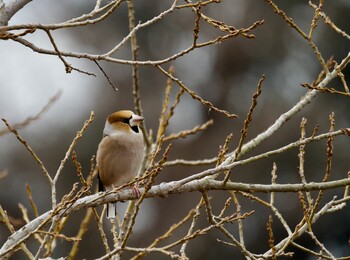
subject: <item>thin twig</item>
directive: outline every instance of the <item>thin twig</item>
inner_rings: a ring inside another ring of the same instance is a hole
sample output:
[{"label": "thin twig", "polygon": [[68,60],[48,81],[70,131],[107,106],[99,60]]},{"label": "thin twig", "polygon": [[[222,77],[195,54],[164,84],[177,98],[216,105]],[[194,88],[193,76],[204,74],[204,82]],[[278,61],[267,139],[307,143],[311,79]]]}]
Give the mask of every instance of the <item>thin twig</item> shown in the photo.
[{"label": "thin twig", "polygon": [[[275,162],[274,161],[273,166],[271,172],[271,183],[272,185],[276,184],[277,176],[277,166]],[[273,192],[271,192],[270,197],[270,203],[273,207],[274,204],[275,198],[275,193]]]},{"label": "thin twig", "polygon": [[[196,49],[212,45],[223,42],[229,39],[245,33],[256,28],[258,26],[263,24],[263,21],[258,21],[249,27],[245,29],[241,29],[213,39],[202,43],[199,43],[195,46],[191,45],[191,46],[163,59],[155,60],[148,60],[142,61],[128,60],[115,58],[108,56],[96,54],[92,54],[73,52],[64,51],[60,51],[61,55],[65,57],[81,58],[91,60],[91,61],[98,60],[103,60],[109,62],[122,64],[127,65],[152,66],[156,66],[164,64],[177,59],[182,56],[191,52]],[[47,49],[41,48],[30,42],[21,37],[12,37],[11,40],[18,42],[27,47],[38,53],[50,55],[57,55],[57,52]],[[36,28],[42,27],[42,25],[32,25]],[[51,27],[47,26],[42,28],[52,30]],[[2,27],[4,30],[8,27]],[[27,28],[24,24],[23,28]],[[15,29],[11,27],[10,29]],[[28,28],[33,28],[32,26]]]},{"label": "thin twig", "polygon": [[272,226],[273,221],[271,215],[270,215],[268,220],[267,224],[266,224],[269,237],[268,242],[271,249],[271,259],[276,260],[276,252],[274,235],[273,233]]},{"label": "thin twig", "polygon": [[164,141],[168,141],[176,139],[184,138],[190,135],[197,134],[198,132],[206,130],[209,126],[213,125],[214,121],[211,119],[201,125],[198,125],[193,128],[189,130],[185,130],[181,131],[178,133],[174,134],[174,133],[164,137],[163,140]]},{"label": "thin twig", "polygon": [[[334,30],[339,34],[349,40],[350,40],[350,35],[345,32],[342,30],[332,22],[330,18],[323,12],[319,12],[319,14],[322,18],[326,24],[327,24]],[[312,8],[316,9],[319,7],[315,5],[310,1],[309,2],[309,3],[309,4]]]},{"label": "thin twig", "polygon": [[245,247],[244,237],[243,224],[242,219],[240,217],[242,216],[241,207],[241,206],[236,195],[235,196],[235,192],[230,192],[231,195],[233,199],[233,201],[236,206],[236,211],[238,218],[237,223],[238,225],[239,241],[242,246]]},{"label": "thin twig", "polygon": [[324,60],[318,48],[314,43],[310,37],[293,21],[293,19],[286,15],[286,13],[280,9],[279,8],[272,0],[264,0],[272,7],[276,13],[282,17],[288,24],[288,25],[294,29],[308,42],[310,46],[313,50],[323,69],[326,73],[328,76],[329,72],[329,71],[325,61]]},{"label": "thin twig", "polygon": [[313,86],[309,84],[305,83],[304,83],[300,86],[308,88],[312,90],[317,90],[321,92],[333,94],[336,94],[345,96],[349,97],[350,95],[350,93],[337,90],[333,88],[329,88],[316,86]]},{"label": "thin twig", "polygon": [[207,101],[202,98],[197,94],[184,85],[178,78],[176,78],[172,75],[163,69],[161,66],[157,65],[156,67],[164,74],[175,82],[182,88],[194,99],[198,101],[202,104],[210,109],[223,114],[227,116],[229,118],[237,118],[238,116],[234,114],[230,114],[230,113],[224,110],[222,110],[214,106],[211,102]]},{"label": "thin twig", "polygon": [[197,45],[197,41],[199,36],[200,27],[201,11],[201,5],[199,4],[195,9],[196,15],[195,26],[193,30],[193,46],[195,46]]},{"label": "thin twig", "polygon": [[321,249],[321,251],[326,253],[330,259],[335,260],[339,258],[335,258],[335,256],[328,250],[327,250],[325,246],[320,242],[312,231],[309,231],[307,232],[310,236]]},{"label": "thin twig", "polygon": [[[5,212],[0,204],[0,216],[4,222],[6,226],[11,233],[12,235],[15,231],[15,230],[9,220],[9,218],[6,211]],[[29,259],[34,259],[34,257],[30,251],[29,250],[24,243],[21,243],[20,246],[21,250],[26,254]]]},{"label": "thin twig", "polygon": [[287,222],[277,208],[272,204],[265,201],[254,195],[250,193],[244,192],[240,192],[239,190],[239,193],[243,196],[255,201],[271,209],[271,210],[281,223],[286,231],[288,235],[291,235],[292,233],[291,229],[287,223]]},{"label": "thin twig", "polygon": [[83,126],[80,131],[77,132],[77,133],[66,152],[65,157],[62,159],[58,169],[57,170],[54,178],[51,182],[52,193],[51,195],[53,209],[55,207],[57,202],[56,193],[56,184],[59,177],[64,167],[66,162],[73,151],[74,148],[77,142],[83,135],[83,134],[90,124],[93,122],[94,118],[94,113],[92,110],[90,113],[89,119],[85,121]]},{"label": "thin twig", "polygon": [[[193,212],[194,212],[192,219],[191,225],[190,226],[187,232],[186,236],[191,236],[189,235],[193,234],[195,226],[196,226],[198,219],[200,215],[200,209],[203,205],[204,204],[204,200],[201,198],[200,202],[198,203]],[[189,242],[189,240],[186,240],[181,246],[180,250],[179,251],[182,257],[186,259],[186,249]]]},{"label": "thin twig", "polygon": [[[33,122],[41,118],[52,106],[61,96],[62,92],[60,89],[55,95],[51,97],[43,108],[36,114],[32,116],[30,116],[23,121],[21,122],[12,124],[12,128],[17,129],[17,131],[27,126]],[[6,129],[0,130],[0,136],[1,136],[10,132],[8,128],[4,128]]]},{"label": "thin twig", "polygon": [[[311,102],[313,98],[317,96],[318,92],[317,90],[312,90],[306,94],[303,98],[288,111],[280,115],[276,121],[266,130],[242,146],[241,156],[252,149],[271,136],[277,131],[293,116]],[[337,75],[337,70],[335,69],[328,74],[318,83],[318,87],[324,87],[328,85],[330,81],[334,79]],[[341,62],[338,67],[342,71],[350,61],[350,51],[347,56]],[[234,160],[236,151],[234,151],[225,161],[223,164],[228,164]]]},{"label": "thin twig", "polygon": [[[331,172],[332,163],[333,157],[333,146],[334,138],[335,137],[331,136],[327,139],[327,157],[325,174],[322,181],[324,182],[328,180],[330,176]],[[323,190],[320,190],[313,206],[310,218],[312,219],[320,202],[322,198],[324,193]],[[330,132],[334,131],[335,125],[335,116],[333,111],[329,117],[330,123],[330,128],[329,132]]]},{"label": "thin twig", "polygon": [[[168,109],[169,102],[170,100],[170,96],[172,88],[172,79],[171,81],[168,77],[165,90],[165,96],[163,100],[162,108],[161,113],[159,119],[159,123],[156,140],[158,140],[164,135],[169,122],[169,120],[172,115],[169,114],[171,113],[167,113]],[[169,72],[172,76],[174,72],[174,67],[172,66],[170,67],[169,68]]]},{"label": "thin twig", "polygon": [[47,34],[49,38],[49,39],[53,46],[55,51],[57,54],[60,60],[61,60],[65,67],[66,73],[70,73],[72,70],[73,69],[70,64],[68,64],[62,56],[55,42],[54,38],[53,38],[51,33],[50,30],[45,30],[45,31]]},{"label": "thin twig", "polygon": [[243,143],[247,135],[249,125],[253,118],[252,117],[253,112],[255,108],[257,105],[257,100],[260,95],[261,95],[262,89],[262,84],[265,79],[267,78],[263,74],[258,83],[257,90],[253,95],[252,98],[252,103],[249,109],[249,111],[244,121],[244,125],[241,131],[241,135],[238,146],[236,150],[235,156],[235,160],[239,159]]},{"label": "thin twig", "polygon": [[34,216],[37,217],[39,216],[38,209],[35,202],[34,201],[33,197],[32,196],[31,188],[29,184],[26,184],[26,192],[31,205],[34,213]]},{"label": "thin twig", "polygon": [[[56,30],[66,28],[70,28],[84,26],[88,25],[95,24],[104,20],[117,9],[123,0],[114,0],[104,6],[98,10],[94,10],[88,14],[85,14],[80,17],[77,17],[60,23],[48,24],[21,24],[6,26],[2,26],[0,31],[6,31],[26,29],[30,29],[51,30]],[[103,12],[107,10],[108,11],[98,17],[94,19],[89,19],[94,16]]]},{"label": "thin twig", "polygon": [[39,166],[48,180],[50,184],[52,183],[52,179],[49,173],[45,167],[43,163],[26,141],[19,135],[18,131],[9,124],[6,119],[2,118],[2,120],[5,124],[10,132],[12,132],[16,137],[25,147],[30,153],[31,154],[33,158]]},{"label": "thin twig", "polygon": [[[304,172],[304,165],[305,157],[304,159],[305,153],[305,144],[301,144],[299,148],[299,155],[298,153],[299,161],[299,175],[302,183],[306,183],[307,182],[306,179]],[[301,125],[300,123],[301,135],[301,139],[299,140],[305,140],[306,133],[305,128],[307,122],[306,118],[302,118]],[[308,200],[309,207],[312,207],[313,202],[311,196],[310,192],[306,192],[307,202]]]},{"label": "thin twig", "polygon": [[344,75],[340,69],[339,68],[339,64],[338,66],[337,62],[335,62],[335,68],[337,71],[339,77],[343,85],[345,92],[346,93],[350,94],[349,87],[348,88],[347,83]]},{"label": "thin twig", "polygon": [[[178,222],[172,225],[164,234],[160,236],[151,243],[147,248],[148,249],[155,248],[159,243],[168,238],[172,236],[175,230],[179,229],[181,227],[191,218],[196,218],[198,208],[198,204],[197,207],[189,211],[187,215],[182,219]],[[146,255],[146,251],[143,252],[139,253],[139,254],[132,258],[132,260],[135,260]],[[187,242],[185,242],[182,247],[184,247],[184,244]],[[180,248],[180,252],[181,254],[181,250]],[[191,229],[190,227],[189,231]]]},{"label": "thin twig", "polygon": [[318,20],[320,16],[321,11],[323,6],[323,0],[320,0],[319,3],[318,7],[316,8],[315,9],[315,13],[310,26],[310,29],[308,37],[311,39],[313,35],[314,29],[316,28]]},{"label": "thin twig", "polygon": [[79,245],[84,235],[87,231],[88,229],[88,225],[90,221],[92,214],[93,210],[92,209],[88,209],[86,212],[84,219],[81,222],[80,227],[78,233],[75,238],[76,238],[70,251],[68,255],[68,259],[74,259],[78,251]]},{"label": "thin twig", "polygon": [[118,91],[118,88],[114,86],[112,82],[111,81],[111,80],[108,76],[104,70],[99,64],[96,59],[95,61],[94,59],[94,62],[103,74],[107,80],[109,84],[112,88],[114,91]]}]

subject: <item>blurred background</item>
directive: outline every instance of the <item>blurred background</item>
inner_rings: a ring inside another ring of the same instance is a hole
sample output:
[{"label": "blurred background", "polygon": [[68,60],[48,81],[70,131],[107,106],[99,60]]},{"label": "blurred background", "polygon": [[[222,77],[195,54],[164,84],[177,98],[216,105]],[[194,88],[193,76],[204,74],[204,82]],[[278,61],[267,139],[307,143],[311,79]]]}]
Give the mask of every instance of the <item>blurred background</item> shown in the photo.
[{"label": "blurred background", "polygon": [[[234,134],[231,150],[237,145],[241,128],[260,77],[265,74],[267,78],[263,84],[263,90],[248,133],[249,140],[272,124],[280,114],[290,109],[306,92],[300,83],[312,83],[322,68],[309,45],[293,30],[263,1],[231,0],[201,8],[204,13],[237,28],[248,27],[255,21],[264,19],[264,25],[253,30],[256,40],[237,37],[220,44],[199,49],[163,66],[166,70],[172,64],[177,77],[198,94],[218,107],[239,115],[239,119],[231,120],[202,106],[185,93],[169,126],[169,133],[191,128],[213,118],[215,124],[205,132],[175,142],[169,159],[201,159],[215,157],[229,132]],[[96,77],[75,72],[66,75],[64,66],[58,57],[38,54],[13,41],[0,41],[0,116],[13,124],[22,121],[39,112],[52,96],[61,91],[62,95],[44,115],[19,132],[39,156],[53,177],[72,140],[91,112],[95,111],[95,119],[75,148],[85,175],[89,173],[91,159],[101,138],[106,116],[119,109],[133,109],[131,66],[99,62],[119,91],[115,92],[93,62],[81,59],[66,59],[76,68],[94,73]],[[0,203],[11,217],[21,218],[18,202],[31,209],[25,190],[26,183],[30,185],[40,213],[50,209],[50,190],[44,175],[29,153],[13,134],[0,135],[0,171],[7,171],[8,176],[0,181]],[[257,154],[285,145],[300,138],[299,124],[303,116],[307,118],[307,134],[311,136],[314,126],[319,125],[319,133],[329,131],[329,113],[335,112],[336,128],[349,127],[350,100],[344,96],[320,94],[316,99],[268,140],[246,156]],[[177,10],[159,22],[138,32],[139,60],[163,59],[191,45],[195,15],[189,10]],[[51,32],[60,50],[99,54],[108,51],[128,33],[127,7],[124,2],[107,20],[95,25]],[[146,246],[184,216],[200,200],[199,192],[145,200],[129,245]],[[36,0],[28,4],[10,20],[10,25],[30,23],[58,23],[91,11],[95,3],[91,0],[53,1]],[[292,151],[233,170],[231,180],[255,183],[269,183],[273,161],[277,163],[278,183],[298,182],[298,150]],[[155,67],[139,67],[141,97],[147,127],[156,132],[167,79]],[[350,210],[346,209],[324,217],[315,225],[315,234],[335,256],[350,255],[349,241],[350,231],[348,218]],[[255,253],[264,253],[268,248],[266,225],[270,212],[255,202],[239,197],[243,213],[254,209],[255,213],[243,222],[247,248]],[[211,231],[208,235],[189,242],[188,253],[191,259],[224,259],[228,257],[243,258],[239,250],[216,242],[216,238],[225,239],[218,231]],[[326,60],[333,56],[339,64],[350,50],[349,42],[320,21],[314,33],[314,40]],[[326,140],[306,146],[305,172],[308,181],[321,181],[325,172]],[[344,178],[350,169],[349,138],[337,137],[335,141],[334,159],[331,180]],[[307,33],[314,13],[306,1],[275,1]],[[276,205],[293,229],[302,215],[302,208],[296,194],[276,194]],[[350,2],[346,0],[324,2],[324,12],[345,32],[350,33],[349,13]],[[96,258],[104,253],[94,219],[86,236],[80,245],[79,258]],[[173,1],[139,0],[135,2],[136,21],[146,21],[168,8]],[[61,176],[58,189],[60,197],[70,191],[74,183],[79,181],[71,161],[68,161]],[[157,183],[179,179],[199,171],[205,168],[172,167],[164,170],[158,178]],[[64,231],[67,236],[74,236],[85,211],[79,211],[72,215]],[[25,38],[43,48],[51,48],[47,35],[39,31]],[[225,192],[210,192],[215,210],[220,211],[229,195]],[[202,23],[199,41],[207,40],[221,33]],[[70,243],[60,240],[53,256],[65,256],[71,247]],[[275,218],[273,227],[277,242],[287,234]],[[126,45],[115,54],[117,58],[131,59],[130,46]],[[296,241],[317,251],[313,241],[305,236]],[[343,189],[326,192],[322,204],[335,195],[342,196]],[[5,242],[9,233],[0,225],[0,245]],[[333,80],[329,86],[342,90],[340,80]],[[307,258],[303,253],[294,248],[296,259]],[[151,255],[148,259],[165,259],[164,255]],[[232,225],[229,230],[237,236],[237,225]],[[349,80],[349,67],[343,72]],[[125,203],[119,205],[121,212],[126,207]],[[173,98],[179,87],[174,85]],[[19,253],[13,256],[19,259],[24,256]],[[204,224],[206,218],[204,211],[201,217]],[[29,216],[34,217],[33,212],[29,209]],[[261,195],[265,200],[269,195]],[[7,128],[2,124],[0,130]]]}]

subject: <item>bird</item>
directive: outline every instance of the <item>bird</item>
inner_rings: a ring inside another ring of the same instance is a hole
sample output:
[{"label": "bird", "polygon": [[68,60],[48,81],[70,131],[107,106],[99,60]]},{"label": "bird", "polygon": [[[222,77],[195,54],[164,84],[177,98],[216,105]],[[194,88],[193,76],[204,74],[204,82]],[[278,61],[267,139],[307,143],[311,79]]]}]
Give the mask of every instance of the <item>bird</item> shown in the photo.
[{"label": "bird", "polygon": [[[143,135],[138,126],[143,122],[144,118],[129,110],[122,110],[111,114],[107,117],[103,133],[103,137],[100,143],[99,143],[96,155],[96,162],[98,171],[99,191],[108,191],[132,181],[138,173],[142,162],[144,150],[144,142]],[[108,203],[106,215],[108,219],[112,219],[116,217],[116,203]]]}]

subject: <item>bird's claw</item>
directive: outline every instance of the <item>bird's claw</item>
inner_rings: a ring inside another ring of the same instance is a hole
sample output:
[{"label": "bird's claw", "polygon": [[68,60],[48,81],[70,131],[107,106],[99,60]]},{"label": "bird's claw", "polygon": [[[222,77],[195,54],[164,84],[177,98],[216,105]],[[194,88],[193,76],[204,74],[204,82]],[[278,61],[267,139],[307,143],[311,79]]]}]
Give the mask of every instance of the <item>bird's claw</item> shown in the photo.
[{"label": "bird's claw", "polygon": [[132,189],[134,193],[137,197],[138,198],[142,197],[141,196],[141,193],[139,189],[135,184],[134,186],[133,184]]}]

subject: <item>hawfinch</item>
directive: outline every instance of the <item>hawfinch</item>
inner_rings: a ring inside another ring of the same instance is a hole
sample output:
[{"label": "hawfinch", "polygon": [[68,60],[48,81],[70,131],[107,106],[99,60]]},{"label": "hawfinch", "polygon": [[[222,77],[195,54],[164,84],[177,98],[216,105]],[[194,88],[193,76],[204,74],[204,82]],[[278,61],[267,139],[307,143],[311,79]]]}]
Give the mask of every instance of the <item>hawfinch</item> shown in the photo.
[{"label": "hawfinch", "polygon": [[[105,125],[103,133],[103,138],[98,147],[96,158],[98,170],[99,184],[99,191],[110,190],[127,183],[133,179],[138,173],[143,157],[144,144],[143,135],[138,126],[143,121],[143,117],[139,116],[128,110],[121,110],[108,116]],[[109,203],[107,206],[107,218],[115,218],[116,214],[116,203]]]}]

